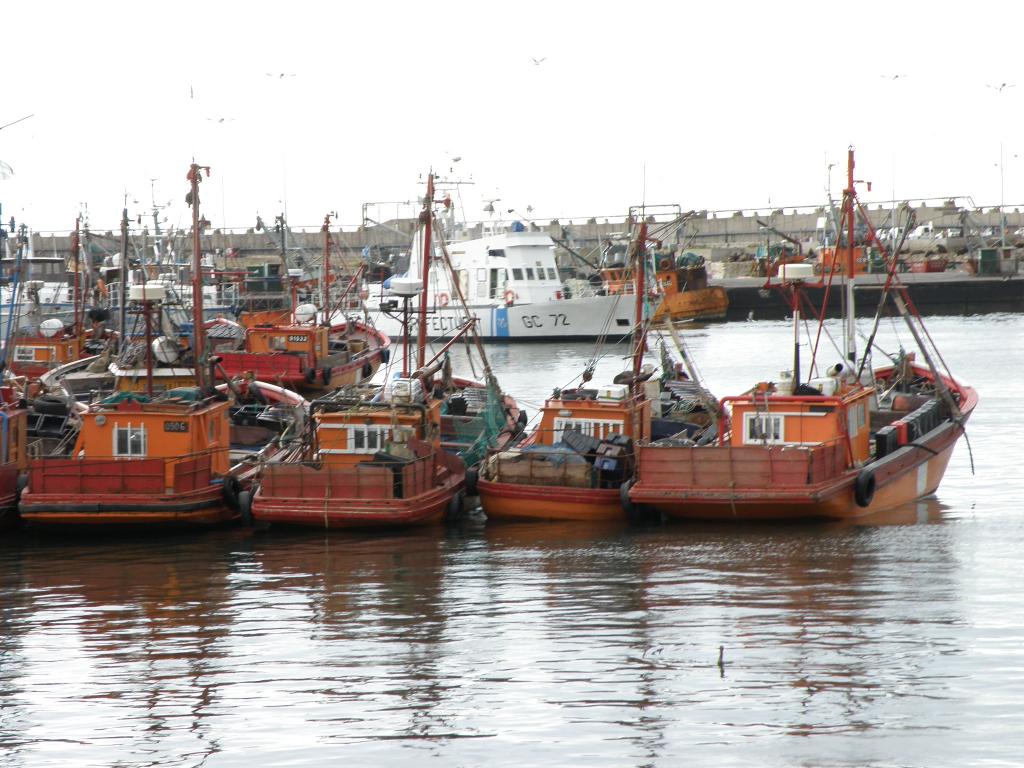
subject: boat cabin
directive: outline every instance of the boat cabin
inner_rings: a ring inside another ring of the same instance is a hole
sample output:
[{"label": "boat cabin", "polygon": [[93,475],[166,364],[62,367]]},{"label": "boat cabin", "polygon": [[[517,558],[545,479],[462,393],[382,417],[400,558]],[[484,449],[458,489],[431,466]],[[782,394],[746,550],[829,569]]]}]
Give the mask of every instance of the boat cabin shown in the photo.
[{"label": "boat cabin", "polygon": [[809,381],[805,388],[820,389],[821,395],[788,394],[767,383],[760,384],[745,395],[722,400],[732,405],[731,444],[735,446],[753,445],[810,446],[847,442],[853,463],[862,463],[871,457],[871,428],[870,409],[874,392],[872,388],[858,385],[847,385],[832,377]]},{"label": "boat cabin", "polygon": [[342,400],[336,401],[341,408],[331,408],[331,402],[313,413],[316,441],[314,453],[316,458],[332,465],[351,465],[374,459],[377,453],[385,451],[397,455],[401,454],[401,444],[412,438],[437,444],[441,421],[441,399],[427,397],[419,378],[401,378],[389,381],[377,398],[347,404]]},{"label": "boat cabin", "polygon": [[561,442],[565,430],[573,430],[599,441],[605,440],[614,435],[622,435],[639,440],[650,439],[651,401],[646,395],[637,402],[630,395],[628,385],[613,384],[595,388],[583,388],[564,390],[545,402],[534,444],[551,446]]},{"label": "boat cabin", "polygon": [[229,467],[230,427],[227,400],[199,399],[193,387],[184,389],[181,396],[172,395],[152,400],[143,396],[119,394],[93,405],[82,416],[82,423],[71,456],[77,459],[164,460],[165,487],[171,488],[176,486],[176,465],[209,455],[209,470],[214,474],[227,474]]}]

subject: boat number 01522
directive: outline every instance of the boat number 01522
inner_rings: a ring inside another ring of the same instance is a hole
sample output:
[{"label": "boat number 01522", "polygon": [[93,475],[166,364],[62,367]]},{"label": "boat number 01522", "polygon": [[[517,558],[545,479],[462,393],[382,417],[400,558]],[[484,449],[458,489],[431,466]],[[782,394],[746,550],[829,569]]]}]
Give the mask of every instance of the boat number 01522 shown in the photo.
[{"label": "boat number 01522", "polygon": [[[521,319],[525,327],[530,328],[540,328],[544,327],[544,323],[539,315],[523,315]],[[555,326],[566,326],[570,325],[564,313],[549,313],[548,315],[551,319],[551,324]]]}]

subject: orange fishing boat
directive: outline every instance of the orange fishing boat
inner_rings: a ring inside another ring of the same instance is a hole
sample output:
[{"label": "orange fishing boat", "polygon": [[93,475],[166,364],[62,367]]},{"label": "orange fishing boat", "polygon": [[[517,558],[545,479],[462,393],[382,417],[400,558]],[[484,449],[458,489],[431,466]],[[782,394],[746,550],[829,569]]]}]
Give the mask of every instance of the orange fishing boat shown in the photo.
[{"label": "orange fishing boat", "polygon": [[19,479],[25,467],[27,454],[26,445],[27,426],[26,419],[27,413],[24,402],[13,386],[3,384],[0,388],[0,529],[9,528],[17,523],[18,515]]},{"label": "orange fishing boat", "polygon": [[[218,390],[211,387],[202,321],[199,197],[200,171],[210,171],[193,164],[188,174],[193,212],[193,328],[200,331],[194,334],[191,365],[176,363],[178,344],[165,337],[151,339],[153,306],[162,297],[162,286],[133,286],[132,301],[142,308],[146,326],[145,361],[141,367],[123,362],[99,366],[96,375],[114,381],[114,392],[87,405],[71,399],[52,403],[56,395],[49,393],[45,411],[37,407],[39,418],[59,419],[61,427],[37,436],[36,457],[28,462],[28,482],[18,505],[23,520],[35,525],[94,526],[212,525],[227,522],[246,514],[248,500],[246,487],[258,470],[258,459],[288,447],[273,429],[265,429],[264,447],[253,446],[253,428],[241,434],[230,418],[237,394],[292,409],[304,407],[305,401],[295,393],[270,385],[229,382]],[[69,392],[68,380],[52,372],[44,376],[44,384]],[[98,358],[69,363],[64,369],[87,368]],[[169,365],[156,367],[153,360],[162,354]],[[154,368],[164,374],[162,382],[154,383]]]},{"label": "orange fishing boat", "polygon": [[[643,223],[631,246],[630,263],[634,265],[630,282],[635,281],[636,310],[632,346],[632,369],[615,384],[593,388],[584,387],[560,390],[544,404],[539,425],[519,448],[494,452],[482,465],[476,485],[484,513],[492,520],[573,520],[586,521],[625,519],[619,492],[625,481],[632,476],[634,466],[633,441],[649,438],[651,427],[651,394],[658,392],[658,382],[648,381],[651,373],[643,368],[642,360],[646,344],[644,308],[647,225]],[[584,374],[584,385],[589,380],[589,373]]]},{"label": "orange fishing boat", "polygon": [[[709,286],[705,264],[702,259],[684,254],[678,257],[667,254],[655,255],[656,268],[655,277],[657,284],[650,287],[651,298],[657,297],[655,308],[651,318],[651,322],[695,320],[719,320],[725,318],[729,304],[728,294],[723,286]],[[607,291],[612,294],[631,294],[634,289],[630,271],[623,267],[608,267],[599,270]]]},{"label": "orange fishing boat", "polygon": [[624,496],[627,505],[648,508],[672,517],[723,520],[754,520],[796,518],[852,518],[881,511],[936,492],[953,450],[978,400],[976,390],[951,376],[897,278],[897,259],[887,254],[855,196],[853,149],[848,155],[848,183],[844,194],[841,223],[845,241],[837,247],[847,258],[845,269],[826,271],[825,301],[834,275],[854,276],[856,218],[860,217],[871,239],[886,257],[890,268],[882,297],[890,296],[918,344],[922,359],[903,351],[891,365],[872,370],[869,358],[882,305],[863,357],[857,358],[853,279],[845,279],[846,359],[828,369],[825,376],[801,381],[799,329],[803,285],[816,278],[811,264],[788,264],[781,271],[784,286],[791,291],[794,323],[793,371],[779,382],[762,382],[740,396],[724,398],[722,404],[732,409],[730,419],[719,422],[718,440],[709,446],[670,440],[639,445],[636,478]]},{"label": "orange fishing boat", "polygon": [[[429,362],[426,358],[425,324],[420,323],[417,349],[418,368],[410,372],[409,311],[406,303],[402,376],[391,380],[382,388],[356,385],[341,388],[312,404],[310,437],[301,455],[266,463],[252,504],[252,517],[258,522],[334,528],[433,524],[462,513],[467,468],[485,449],[514,439],[521,429],[515,402],[501,394],[485,360],[486,385],[476,385],[451,378],[446,350],[476,324],[470,319]],[[400,281],[399,295],[425,295],[430,265],[434,188],[431,174],[424,206],[424,279]]]},{"label": "orange fishing boat", "polygon": [[[313,393],[370,380],[389,355],[390,338],[365,321],[350,318],[332,324],[332,310],[330,264],[330,215],[323,223],[323,265],[320,279],[321,305],[319,309],[313,304],[298,304],[293,286],[291,311],[271,310],[243,313],[234,333],[220,333],[222,338],[234,336],[243,348],[235,349],[223,343],[218,344],[219,374],[225,378],[246,375]],[[361,268],[352,277],[336,303],[348,307],[347,299],[357,286],[362,274]],[[213,334],[232,322],[221,319],[206,324]]]}]

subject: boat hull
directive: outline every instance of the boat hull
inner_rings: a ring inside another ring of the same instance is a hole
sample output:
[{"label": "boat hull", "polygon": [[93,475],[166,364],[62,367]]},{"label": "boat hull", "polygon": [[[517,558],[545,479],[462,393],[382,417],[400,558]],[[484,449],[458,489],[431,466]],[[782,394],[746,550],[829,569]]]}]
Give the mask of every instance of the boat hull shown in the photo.
[{"label": "boat hull", "polygon": [[[744,485],[742,474],[749,465],[741,452],[729,447],[677,447],[643,446],[640,450],[641,475],[628,492],[629,503],[647,507],[672,518],[732,521],[778,520],[807,518],[848,519],[874,514],[934,493],[940,484],[957,440],[963,433],[962,423],[947,421],[911,445],[904,446],[881,460],[869,463],[862,468],[852,468],[814,483],[799,482],[799,476],[807,477],[807,470],[798,466],[787,469],[780,460],[782,453],[773,454],[757,472],[760,478],[769,481],[757,486]],[[873,492],[865,505],[863,490],[858,501],[858,479],[866,472],[871,472]],[[677,482],[660,484],[649,480],[664,472],[675,478]],[[720,467],[729,466],[729,475],[716,474],[711,463]],[[724,479],[704,482],[701,475]]]},{"label": "boat hull", "polygon": [[693,320],[717,320],[725,318],[728,310],[729,302],[726,290],[720,286],[711,286],[703,289],[672,294],[665,297],[655,312],[652,321],[657,322],[667,317],[674,321]]},{"label": "boat hull", "polygon": [[456,498],[461,498],[465,484],[466,468],[460,458],[441,452],[404,464],[388,466],[364,464],[343,468],[312,464],[283,462],[266,468],[252,505],[252,519],[258,522],[331,529],[342,528],[398,527],[440,524],[449,513],[460,511]]},{"label": "boat hull", "polygon": [[32,526],[46,525],[59,526],[175,527],[216,526],[238,520],[238,512],[227,503],[220,486],[212,486],[208,492],[184,495],[155,496],[147,494],[94,494],[88,495],[34,494],[28,489],[23,494],[18,507],[23,521]]},{"label": "boat hull", "polygon": [[502,521],[546,520],[591,521],[626,520],[618,489],[586,488],[506,483],[479,479],[477,485],[481,505],[489,520]]}]

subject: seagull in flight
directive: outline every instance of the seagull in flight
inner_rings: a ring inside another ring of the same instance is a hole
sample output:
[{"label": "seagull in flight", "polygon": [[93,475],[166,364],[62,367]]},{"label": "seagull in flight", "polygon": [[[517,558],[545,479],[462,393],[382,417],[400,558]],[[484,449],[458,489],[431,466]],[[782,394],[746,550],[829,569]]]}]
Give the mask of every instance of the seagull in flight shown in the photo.
[{"label": "seagull in flight", "polygon": [[986,86],[995,90],[1001,93],[1005,88],[1010,88],[1014,87],[1014,84],[1004,82],[998,85],[987,84]]},{"label": "seagull in flight", "polygon": [[233,119],[235,118],[225,117],[216,118],[212,117],[207,117],[206,120],[214,122],[221,124],[235,120]]},{"label": "seagull in flight", "polygon": [[893,75],[880,75],[881,78],[889,80],[896,80],[907,76],[903,74],[895,74]]},{"label": "seagull in flight", "polygon": [[531,57],[531,59],[534,64],[534,65],[538,66],[543,62],[545,61],[547,57],[543,57],[539,58]]},{"label": "seagull in flight", "polygon": [[271,73],[267,72],[269,73],[265,73],[267,77],[282,79],[286,77],[295,77],[295,73]]}]

